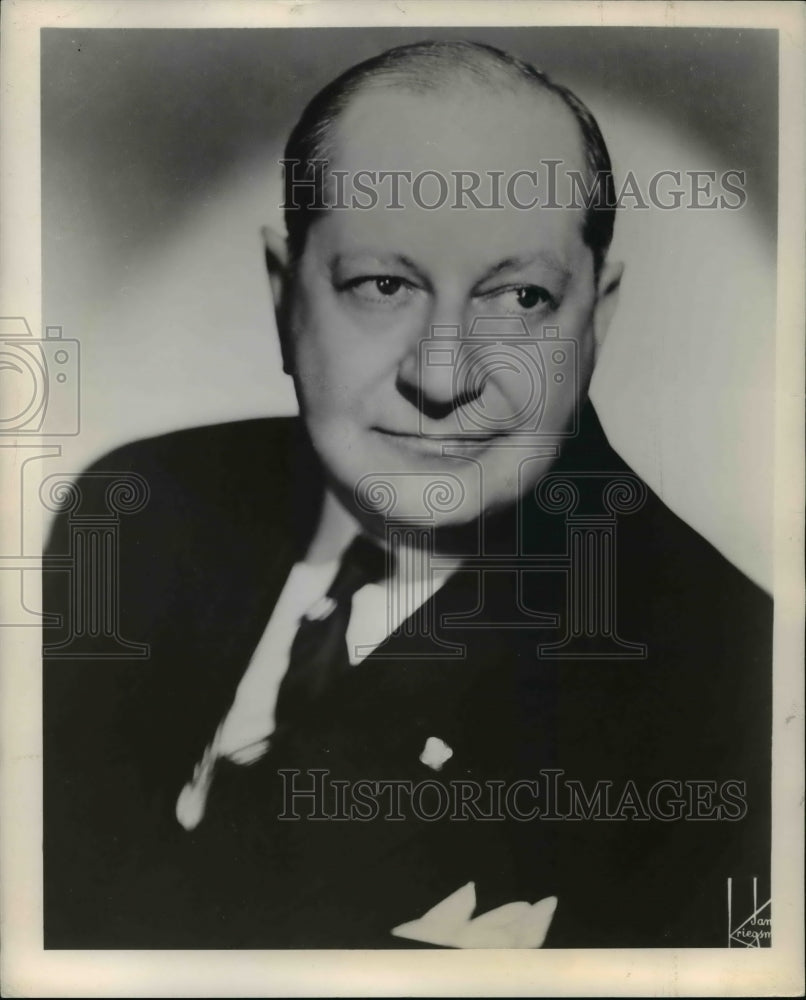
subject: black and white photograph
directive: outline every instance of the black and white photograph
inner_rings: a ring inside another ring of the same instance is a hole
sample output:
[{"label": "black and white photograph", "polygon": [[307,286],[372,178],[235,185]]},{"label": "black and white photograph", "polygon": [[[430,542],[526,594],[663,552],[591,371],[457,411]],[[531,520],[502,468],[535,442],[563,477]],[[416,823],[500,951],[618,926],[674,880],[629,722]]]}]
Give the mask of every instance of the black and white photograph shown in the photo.
[{"label": "black and white photograph", "polygon": [[[125,995],[506,995],[797,995],[803,987],[803,643],[803,9],[785,4],[506,4],[465,4],[103,3],[11,3],[4,12],[4,270],[0,311],[0,466],[4,483],[0,639],[4,651],[4,986],[20,996]],[[12,100],[24,80],[37,98]]]}]

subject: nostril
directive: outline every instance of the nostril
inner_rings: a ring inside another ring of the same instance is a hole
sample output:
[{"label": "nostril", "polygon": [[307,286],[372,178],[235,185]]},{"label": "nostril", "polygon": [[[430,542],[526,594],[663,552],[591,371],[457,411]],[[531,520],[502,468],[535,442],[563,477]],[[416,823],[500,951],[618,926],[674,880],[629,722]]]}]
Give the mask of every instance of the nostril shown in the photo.
[{"label": "nostril", "polygon": [[423,395],[418,399],[418,407],[424,416],[433,420],[440,420],[446,418],[456,409],[458,405],[456,400],[451,400],[446,402],[442,401],[432,400]]},{"label": "nostril", "polygon": [[440,420],[445,418],[458,409],[475,399],[480,393],[467,389],[456,392],[443,399],[436,398],[421,387],[398,377],[397,384],[397,389],[403,397],[429,419]]}]

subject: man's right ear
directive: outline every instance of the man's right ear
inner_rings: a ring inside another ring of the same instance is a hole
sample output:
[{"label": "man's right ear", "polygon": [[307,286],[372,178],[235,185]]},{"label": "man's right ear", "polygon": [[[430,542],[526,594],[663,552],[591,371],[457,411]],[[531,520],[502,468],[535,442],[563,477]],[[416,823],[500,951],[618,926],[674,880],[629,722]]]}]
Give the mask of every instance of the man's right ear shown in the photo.
[{"label": "man's right ear", "polygon": [[288,326],[287,294],[288,284],[288,257],[287,240],[282,234],[267,225],[261,228],[266,265],[272,296],[283,361],[283,369],[286,374],[292,374],[293,368],[291,363],[290,340]]}]

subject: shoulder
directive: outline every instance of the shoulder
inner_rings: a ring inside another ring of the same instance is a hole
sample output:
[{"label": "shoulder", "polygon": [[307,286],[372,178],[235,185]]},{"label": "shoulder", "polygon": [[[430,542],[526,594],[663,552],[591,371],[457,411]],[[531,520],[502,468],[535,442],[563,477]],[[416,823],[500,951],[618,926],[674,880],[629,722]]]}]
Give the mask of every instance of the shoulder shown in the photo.
[{"label": "shoulder", "polygon": [[54,521],[48,543],[48,554],[57,555],[72,551],[71,532],[99,517],[114,525],[121,571],[127,580],[137,579],[137,587],[160,587],[159,574],[167,580],[202,573],[207,566],[215,568],[227,557],[244,559],[273,546],[289,529],[289,510],[297,510],[299,521],[313,519],[295,496],[301,494],[316,503],[319,466],[312,453],[306,455],[300,421],[294,418],[251,420],[186,429],[126,444],[100,457],[63,491],[63,504]]},{"label": "shoulder", "polygon": [[[715,692],[740,680],[755,692],[745,703],[763,705],[767,701],[773,613],[773,599],[676,513],[628,466],[610,445],[594,412],[588,412],[581,436],[565,466],[588,504],[563,515],[563,534],[570,537],[578,527],[577,545],[593,546],[600,556],[587,566],[589,586],[613,603],[604,602],[615,613],[622,638],[644,644],[651,662],[668,667],[668,678],[680,687],[702,686],[708,678]],[[571,545],[574,539],[568,537],[560,544]]]},{"label": "shoulder", "polygon": [[667,603],[667,610],[682,605],[693,615],[717,623],[732,620],[732,627],[737,634],[771,624],[772,597],[727,558],[708,540],[674,512],[648,487],[644,485],[645,497],[641,509],[619,521],[619,554],[626,564],[633,563],[644,567],[650,578],[658,601]]},{"label": "shoulder", "polygon": [[[300,459],[302,430],[298,418],[264,418],[183,429],[125,444],[99,457],[76,478],[71,491],[64,496],[73,506],[73,514],[92,515],[113,489],[132,490],[141,500],[133,505],[148,518],[149,514],[171,511],[177,519],[184,515],[197,519],[214,510],[245,514],[250,506],[258,506],[270,496],[276,499],[282,496],[292,483]],[[308,463],[309,471],[314,472],[315,461],[312,456]]]},{"label": "shoulder", "polygon": [[173,480],[213,485],[224,476],[211,475],[211,470],[218,470],[228,476],[237,475],[240,470],[246,476],[258,457],[277,464],[281,468],[286,462],[299,426],[298,418],[263,418],[183,429],[127,443],[101,456],[83,474],[84,478],[100,474],[139,473]]},{"label": "shoulder", "polygon": [[46,546],[45,597],[54,605],[57,586],[65,586],[64,562],[77,565],[85,549],[91,554],[102,535],[114,564],[115,584],[126,613],[156,618],[161,606],[168,606],[178,595],[208,588],[212,593],[223,579],[236,580],[240,568],[259,563],[287,531],[287,513],[298,472],[300,422],[293,418],[267,418],[189,428],[124,444],[97,459],[70,483],[62,481],[49,491],[56,513]]},{"label": "shoulder", "polygon": [[769,594],[752,581],[701,534],[672,510],[621,457],[608,441],[607,434],[596,419],[592,437],[597,442],[592,450],[594,466],[610,477],[614,490],[609,501],[609,512],[614,516],[617,529],[617,557],[627,563],[633,562],[652,572],[654,583],[662,590],[681,595],[686,593],[696,597],[714,612],[726,601],[744,601],[765,607],[770,604]]}]

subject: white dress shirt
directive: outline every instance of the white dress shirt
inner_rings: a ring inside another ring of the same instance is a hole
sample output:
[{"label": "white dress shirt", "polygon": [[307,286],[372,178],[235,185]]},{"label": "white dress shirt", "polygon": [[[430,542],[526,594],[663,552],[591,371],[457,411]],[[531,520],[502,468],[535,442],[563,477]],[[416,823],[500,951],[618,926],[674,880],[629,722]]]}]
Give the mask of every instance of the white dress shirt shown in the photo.
[{"label": "white dress shirt", "polygon": [[[234,699],[177,802],[176,817],[186,829],[193,829],[202,819],[216,761],[223,756],[240,765],[252,764],[266,753],[274,727],[274,711],[280,685],[288,667],[290,650],[302,617],[324,598],[338,570],[341,556],[360,529],[355,521],[331,494],[327,493],[316,535],[304,559],[293,566],[263,635],[238,686]],[[395,572],[384,581],[366,585],[354,594],[346,638],[350,661],[353,666],[365,658],[421,606],[444,584],[459,564],[435,571],[415,552],[404,550],[397,552]]]}]

